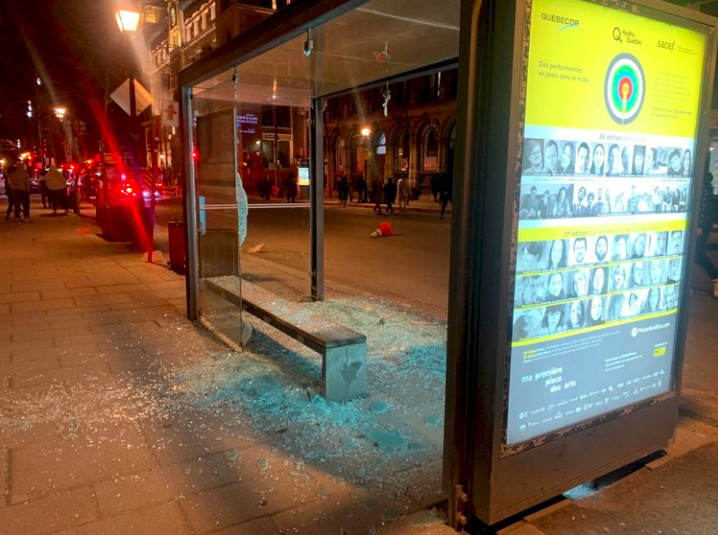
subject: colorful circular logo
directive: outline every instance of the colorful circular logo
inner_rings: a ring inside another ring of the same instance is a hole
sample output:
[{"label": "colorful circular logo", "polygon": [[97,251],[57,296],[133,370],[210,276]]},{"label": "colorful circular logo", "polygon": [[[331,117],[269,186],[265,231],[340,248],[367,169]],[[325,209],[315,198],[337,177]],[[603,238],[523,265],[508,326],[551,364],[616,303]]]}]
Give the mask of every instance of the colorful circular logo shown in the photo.
[{"label": "colorful circular logo", "polygon": [[624,125],[633,121],[640,113],[645,97],[645,77],[643,69],[635,56],[627,53],[621,53],[613,59],[608,68],[605,81],[605,101],[609,115],[619,124]]}]

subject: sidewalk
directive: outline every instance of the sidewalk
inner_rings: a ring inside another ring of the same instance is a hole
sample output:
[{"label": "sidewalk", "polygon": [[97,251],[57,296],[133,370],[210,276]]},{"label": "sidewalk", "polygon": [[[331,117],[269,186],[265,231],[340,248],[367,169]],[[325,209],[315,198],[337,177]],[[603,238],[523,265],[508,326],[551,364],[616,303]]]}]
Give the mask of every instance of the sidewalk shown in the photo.
[{"label": "sidewalk", "polygon": [[[177,535],[381,534],[389,535],[450,533],[440,512],[422,510],[443,498],[437,492],[440,465],[402,470],[403,457],[380,455],[366,469],[368,479],[372,470],[385,470],[384,460],[397,467],[392,485],[353,484],[338,471],[325,471],[321,454],[311,449],[314,458],[308,462],[285,447],[288,442],[302,439],[289,428],[274,430],[261,419],[276,410],[264,393],[283,376],[277,370],[247,377],[247,362],[184,318],[184,279],[162,266],[143,263],[140,255],[125,244],[104,243],[91,220],[73,215],[51,217],[33,198],[33,224],[0,223],[0,403],[0,532],[4,535],[84,534],[121,535]],[[251,414],[227,402],[215,403],[231,387],[254,399],[263,412]],[[329,418],[325,405],[295,388],[306,406]],[[360,470],[345,458],[345,466]],[[338,415],[353,419],[351,411]]]}]

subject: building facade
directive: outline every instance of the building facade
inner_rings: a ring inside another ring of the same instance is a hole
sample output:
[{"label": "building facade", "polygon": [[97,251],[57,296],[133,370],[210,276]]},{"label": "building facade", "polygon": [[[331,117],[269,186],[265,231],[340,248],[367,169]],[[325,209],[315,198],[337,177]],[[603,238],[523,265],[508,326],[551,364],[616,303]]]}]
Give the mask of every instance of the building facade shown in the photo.
[{"label": "building facade", "polygon": [[[267,0],[242,1],[232,0],[146,0],[143,7],[146,21],[150,12],[153,23],[146,36],[150,58],[147,75],[154,101],[152,116],[161,115],[161,105],[166,102],[179,100],[178,72],[208,54],[218,47],[255,25],[278,9],[286,5],[287,1]],[[156,128],[158,143],[157,149],[159,166],[170,183],[177,182],[177,174],[181,166],[182,145],[178,137],[178,128],[159,125],[154,120],[145,122],[145,139],[152,139],[152,129]],[[151,159],[152,147],[148,145],[148,163]],[[157,11],[158,4],[163,4],[161,10]]]},{"label": "building facade", "polygon": [[[339,177],[346,174],[352,183],[362,174],[371,182],[374,177],[406,176],[417,193],[428,190],[433,174],[452,172],[457,76],[457,69],[452,69],[378,87],[371,88],[327,100],[324,125],[326,187],[330,196],[334,194]],[[289,3],[285,0],[162,0],[165,4],[162,15],[158,19],[147,37],[150,57],[148,77],[154,101],[153,116],[159,115],[163,101],[178,101],[177,72],[249,29]],[[303,165],[299,162],[308,156],[308,132],[301,125],[306,124],[307,110],[274,106],[243,106],[238,125],[243,161],[249,185],[266,174],[281,184],[280,171]],[[175,182],[180,168],[182,148],[177,129],[148,122],[145,126],[148,140],[151,128],[158,128],[158,161],[171,183]],[[155,5],[161,0],[147,0],[147,4]]]},{"label": "building facade", "polygon": [[438,173],[452,173],[456,117],[457,69],[451,69],[404,81],[368,89],[328,100],[325,115],[325,155],[330,189],[335,190],[339,176],[346,175],[353,184],[363,174],[370,183],[377,174],[380,178],[407,176],[416,194],[429,190],[432,176]]}]

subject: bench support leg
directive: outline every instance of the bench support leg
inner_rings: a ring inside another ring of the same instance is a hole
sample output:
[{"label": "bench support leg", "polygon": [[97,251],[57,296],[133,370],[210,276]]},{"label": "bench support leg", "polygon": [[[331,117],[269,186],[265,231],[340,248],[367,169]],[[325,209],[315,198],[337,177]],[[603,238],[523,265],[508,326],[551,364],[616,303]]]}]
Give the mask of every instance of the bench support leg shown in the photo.
[{"label": "bench support leg", "polygon": [[367,394],[367,376],[366,343],[327,349],[324,355],[323,362],[324,397],[329,401],[346,401]]}]

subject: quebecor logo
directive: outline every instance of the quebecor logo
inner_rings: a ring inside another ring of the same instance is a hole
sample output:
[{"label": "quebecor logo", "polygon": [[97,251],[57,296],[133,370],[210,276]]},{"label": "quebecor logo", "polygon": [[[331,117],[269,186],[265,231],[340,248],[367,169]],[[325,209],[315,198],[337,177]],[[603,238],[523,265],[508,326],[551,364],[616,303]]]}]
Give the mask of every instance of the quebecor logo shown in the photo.
[{"label": "quebecor logo", "polygon": [[607,110],[612,119],[619,124],[623,125],[628,124],[637,118],[640,112],[644,101],[646,88],[644,72],[640,63],[636,57],[628,53],[621,53],[614,58],[609,65],[606,73],[604,94]]},{"label": "quebecor logo", "polygon": [[540,17],[542,20],[553,23],[558,24],[562,26],[561,30],[568,28],[577,27],[579,26],[579,20],[568,16],[556,15],[558,14],[541,13]]}]

